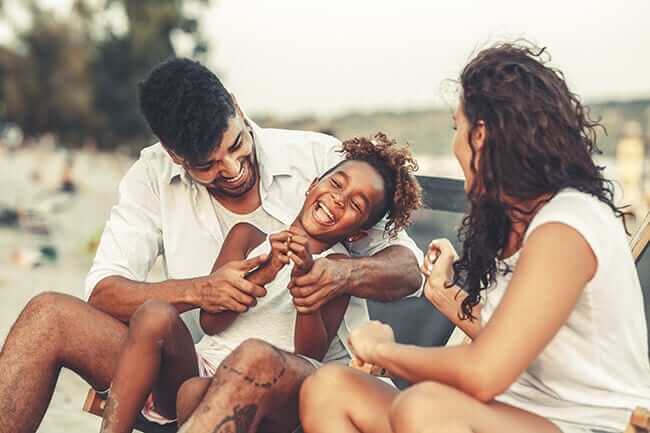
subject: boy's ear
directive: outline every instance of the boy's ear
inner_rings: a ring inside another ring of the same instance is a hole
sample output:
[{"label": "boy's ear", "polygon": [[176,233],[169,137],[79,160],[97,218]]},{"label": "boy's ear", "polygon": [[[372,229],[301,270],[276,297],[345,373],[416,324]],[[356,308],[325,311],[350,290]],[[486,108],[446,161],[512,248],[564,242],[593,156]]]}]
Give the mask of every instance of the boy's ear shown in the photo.
[{"label": "boy's ear", "polygon": [[355,242],[368,236],[368,232],[365,230],[361,230],[347,237],[346,236],[346,241],[349,243]]},{"label": "boy's ear", "polygon": [[308,195],[312,189],[316,186],[319,180],[318,178],[314,178],[305,194],[306,195]]}]

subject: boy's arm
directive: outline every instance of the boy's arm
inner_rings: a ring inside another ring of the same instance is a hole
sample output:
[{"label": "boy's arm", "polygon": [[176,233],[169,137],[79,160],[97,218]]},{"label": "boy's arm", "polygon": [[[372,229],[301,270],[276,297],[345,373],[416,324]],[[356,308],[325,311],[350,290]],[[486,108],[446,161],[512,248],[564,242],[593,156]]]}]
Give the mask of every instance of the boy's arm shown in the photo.
[{"label": "boy's arm", "polygon": [[[326,354],[333,339],[336,335],[348,305],[350,296],[342,295],[332,300],[319,309],[311,313],[297,313],[294,335],[294,347],[295,353],[301,354],[317,360],[322,360]],[[299,248],[301,238],[294,236],[290,244],[291,258],[294,263],[292,278],[307,273],[313,265],[313,260],[307,248]],[[337,258],[344,255],[334,254],[327,257]]]},{"label": "boy's arm", "polygon": [[[264,239],[264,234],[255,227],[247,223],[238,223],[230,230],[225,239],[220,252],[212,268],[212,273],[227,263],[232,261],[245,259],[250,250],[259,245]],[[236,319],[239,313],[235,311],[225,311],[218,313],[210,313],[202,309],[200,313],[200,323],[201,327],[206,334],[213,335],[223,331]]]}]

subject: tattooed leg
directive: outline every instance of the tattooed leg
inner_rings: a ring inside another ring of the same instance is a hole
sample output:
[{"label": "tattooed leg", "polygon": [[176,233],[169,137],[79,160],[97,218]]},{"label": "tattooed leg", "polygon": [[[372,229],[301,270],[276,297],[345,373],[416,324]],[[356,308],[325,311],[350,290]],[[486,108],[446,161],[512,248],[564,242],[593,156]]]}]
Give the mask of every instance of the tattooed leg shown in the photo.
[{"label": "tattooed leg", "polygon": [[225,433],[255,433],[263,418],[266,424],[272,424],[285,431],[289,431],[298,426],[298,392],[301,384],[315,369],[311,364],[302,358],[279,350],[260,340],[251,339],[244,342],[224,360],[207,389],[199,406],[181,428],[178,433],[197,433],[202,432]]}]

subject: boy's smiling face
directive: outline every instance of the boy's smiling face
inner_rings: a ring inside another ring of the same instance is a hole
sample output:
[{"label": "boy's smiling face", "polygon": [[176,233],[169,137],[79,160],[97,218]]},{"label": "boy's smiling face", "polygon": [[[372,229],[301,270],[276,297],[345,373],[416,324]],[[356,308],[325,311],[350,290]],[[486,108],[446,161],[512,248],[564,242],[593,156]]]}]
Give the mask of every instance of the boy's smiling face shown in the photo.
[{"label": "boy's smiling face", "polygon": [[354,236],[361,232],[368,220],[379,209],[384,209],[384,183],[382,178],[371,165],[363,161],[347,160],[312,185],[309,190],[299,217],[301,224],[306,232],[315,239],[332,244]]}]

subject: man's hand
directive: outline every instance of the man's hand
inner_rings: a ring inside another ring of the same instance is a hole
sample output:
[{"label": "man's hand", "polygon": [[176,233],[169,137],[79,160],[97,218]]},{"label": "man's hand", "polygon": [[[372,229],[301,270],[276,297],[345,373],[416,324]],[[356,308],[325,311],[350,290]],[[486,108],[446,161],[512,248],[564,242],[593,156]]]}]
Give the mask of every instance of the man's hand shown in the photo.
[{"label": "man's hand", "polygon": [[291,277],[293,278],[307,274],[312,269],[314,262],[311,252],[310,252],[308,240],[299,228],[292,226],[288,229],[291,233],[288,246],[289,250],[287,254],[290,259],[294,264]]},{"label": "man's hand", "polygon": [[371,321],[351,331],[349,338],[349,345],[354,357],[364,363],[377,364],[376,359],[376,354],[377,348],[380,344],[391,343],[395,342],[394,332],[390,326],[379,321]]},{"label": "man's hand", "polygon": [[193,304],[210,313],[217,313],[225,311],[245,312],[257,303],[256,297],[262,297],[266,295],[266,289],[250,282],[245,279],[245,274],[267,261],[267,256],[263,255],[245,260],[229,262],[206,277],[197,279],[193,287],[191,298]]},{"label": "man's hand", "polygon": [[312,313],[334,298],[345,293],[351,273],[350,265],[347,260],[341,260],[339,261],[324,257],[314,261],[312,268],[307,274],[292,279],[289,285],[289,289],[294,299],[294,303],[298,312],[306,314]]}]

